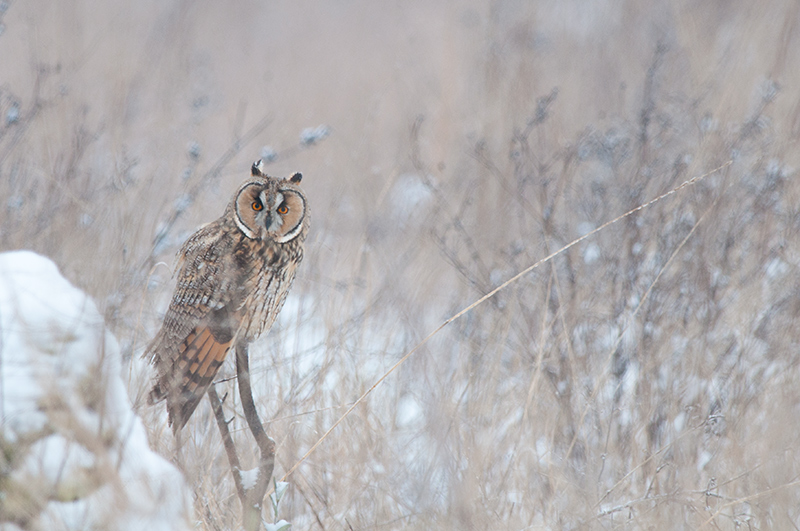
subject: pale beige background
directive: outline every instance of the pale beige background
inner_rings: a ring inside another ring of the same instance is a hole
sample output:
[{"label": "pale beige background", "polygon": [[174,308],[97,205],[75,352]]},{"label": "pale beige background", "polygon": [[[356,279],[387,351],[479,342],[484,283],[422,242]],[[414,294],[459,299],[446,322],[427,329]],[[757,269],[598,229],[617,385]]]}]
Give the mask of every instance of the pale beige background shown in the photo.
[{"label": "pale beige background", "polygon": [[[685,181],[732,161],[732,165],[562,254],[440,332],[369,397],[294,475],[281,515],[300,529],[742,529],[790,529],[800,526],[798,349],[798,135],[800,131],[800,21],[797,2],[479,1],[462,2],[14,1],[6,4],[0,43],[0,247],[31,248],[54,259],[68,278],[94,297],[130,359],[136,359],[168,303],[173,255],[190,230],[218,215],[265,145],[280,152],[270,171],[280,175],[301,170],[314,213],[306,260],[277,328],[254,349],[254,366],[261,372],[262,411],[279,446],[276,473],[281,474],[390,366],[449,316],[560,246]],[[192,434],[182,462],[195,491],[198,528],[223,529],[236,525],[239,509],[214,426],[204,403],[186,431]],[[168,457],[173,450],[161,410],[145,407],[146,375],[129,380],[156,447]],[[216,178],[207,181],[154,253],[153,240],[178,203],[232,146],[236,153]],[[298,148],[300,131],[325,124],[331,134],[314,147]],[[245,145],[236,142],[265,117],[270,124]],[[543,121],[534,123],[540,99],[554,94]]]}]

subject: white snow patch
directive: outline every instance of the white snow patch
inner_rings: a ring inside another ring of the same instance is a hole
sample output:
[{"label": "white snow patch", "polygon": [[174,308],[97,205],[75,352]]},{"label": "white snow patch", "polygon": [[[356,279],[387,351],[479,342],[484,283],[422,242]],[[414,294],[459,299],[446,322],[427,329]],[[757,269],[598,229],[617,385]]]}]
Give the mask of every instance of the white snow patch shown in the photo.
[{"label": "white snow patch", "polygon": [[396,182],[392,187],[390,194],[391,208],[393,216],[400,222],[404,223],[414,217],[420,208],[432,198],[433,194],[429,186],[426,184],[421,176],[413,174],[403,174],[398,177]]},{"label": "white snow patch", "polygon": [[713,456],[711,453],[705,450],[701,450],[699,453],[697,463],[697,469],[700,473],[711,460]]},{"label": "white snow patch", "polygon": [[675,418],[673,422],[673,426],[676,433],[679,434],[682,432],[685,425],[686,420],[686,416],[685,412],[680,412]]},{"label": "white snow patch", "polygon": [[245,490],[249,490],[253,488],[257,482],[259,470],[258,468],[243,471],[240,470],[239,473],[243,486]]},{"label": "white snow patch", "polygon": [[535,443],[535,449],[538,459],[540,467],[546,468],[549,464],[550,454],[550,441],[544,437],[540,437]]},{"label": "white snow patch", "polygon": [[583,236],[589,233],[595,229],[595,225],[589,222],[585,221],[578,224],[577,228],[578,236]]},{"label": "white snow patch", "polygon": [[42,502],[40,513],[15,515],[31,519],[34,528],[51,530],[102,529],[161,531],[189,529],[187,517],[191,496],[178,469],[150,450],[143,425],[133,412],[120,374],[121,362],[117,340],[107,331],[94,303],[62,277],[53,262],[30,251],[0,253],[0,413],[3,443],[17,454],[8,473],[7,490]]},{"label": "white snow patch", "polygon": [[633,396],[639,380],[639,365],[636,361],[632,360],[628,365],[622,380],[622,392],[629,396]]},{"label": "white snow patch", "polygon": [[399,427],[406,428],[418,423],[422,423],[424,419],[422,408],[416,398],[411,395],[406,395],[398,400],[396,411],[396,422]]},{"label": "white snow patch", "polygon": [[765,267],[765,273],[768,278],[772,280],[782,277],[787,273],[789,269],[789,265],[780,258],[775,256]]},{"label": "white snow patch", "polygon": [[499,286],[505,278],[506,274],[504,271],[498,268],[494,268],[490,273],[490,281],[491,285],[495,286]]},{"label": "white snow patch", "polygon": [[583,259],[585,264],[590,265],[598,260],[601,256],[601,252],[600,248],[597,244],[593,243],[589,243],[584,249],[583,254]]},{"label": "white snow patch", "polygon": [[316,127],[310,127],[302,129],[300,136],[300,141],[301,145],[308,146],[315,144],[327,137],[330,133],[330,128],[322,123]]}]

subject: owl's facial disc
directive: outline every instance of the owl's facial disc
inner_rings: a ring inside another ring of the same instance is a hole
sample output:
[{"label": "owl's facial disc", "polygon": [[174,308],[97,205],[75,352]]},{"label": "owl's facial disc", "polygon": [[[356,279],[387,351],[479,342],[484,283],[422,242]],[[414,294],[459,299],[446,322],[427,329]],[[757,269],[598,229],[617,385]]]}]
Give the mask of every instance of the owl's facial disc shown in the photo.
[{"label": "owl's facial disc", "polygon": [[302,232],[305,215],[305,202],[301,192],[296,190],[293,183],[288,186],[282,185],[275,181],[270,182],[252,181],[242,185],[234,203],[235,213],[234,220],[241,231],[250,239],[263,239],[268,238],[278,243],[285,243],[294,239]]}]

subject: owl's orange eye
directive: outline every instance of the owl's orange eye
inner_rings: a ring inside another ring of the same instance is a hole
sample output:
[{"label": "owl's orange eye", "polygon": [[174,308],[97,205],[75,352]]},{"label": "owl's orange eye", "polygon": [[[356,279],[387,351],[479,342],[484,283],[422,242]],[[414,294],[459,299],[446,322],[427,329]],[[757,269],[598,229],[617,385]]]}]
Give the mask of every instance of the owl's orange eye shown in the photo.
[{"label": "owl's orange eye", "polygon": [[277,212],[282,215],[285,215],[289,210],[288,205],[287,207],[286,203],[282,203],[277,209]]},{"label": "owl's orange eye", "polygon": [[251,205],[253,210],[258,211],[262,210],[263,209],[263,205],[260,201],[256,200]]}]

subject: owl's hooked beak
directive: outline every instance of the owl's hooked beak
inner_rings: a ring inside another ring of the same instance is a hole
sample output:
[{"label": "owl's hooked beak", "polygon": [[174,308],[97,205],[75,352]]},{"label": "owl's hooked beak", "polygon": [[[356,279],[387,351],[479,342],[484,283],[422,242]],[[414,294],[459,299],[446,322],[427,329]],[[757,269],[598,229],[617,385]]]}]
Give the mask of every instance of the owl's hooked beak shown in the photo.
[{"label": "owl's hooked beak", "polygon": [[264,221],[264,225],[266,229],[267,233],[276,232],[280,230],[283,224],[283,221],[280,216],[273,213],[274,212],[270,212],[265,214]]}]

